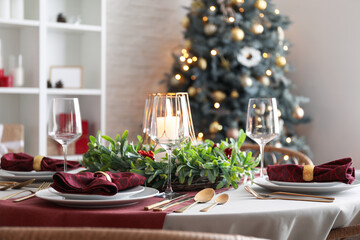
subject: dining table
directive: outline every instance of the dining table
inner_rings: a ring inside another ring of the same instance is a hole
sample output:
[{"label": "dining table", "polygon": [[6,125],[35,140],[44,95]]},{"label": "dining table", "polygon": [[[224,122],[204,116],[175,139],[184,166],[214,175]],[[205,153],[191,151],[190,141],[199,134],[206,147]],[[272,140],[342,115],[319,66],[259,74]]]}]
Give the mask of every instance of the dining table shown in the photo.
[{"label": "dining table", "polygon": [[[34,197],[20,202],[13,202],[14,199],[0,200],[0,226],[82,227],[144,228],[151,229],[161,229],[234,234],[270,239],[304,239],[311,240],[326,239],[332,229],[345,227],[360,224],[360,189],[357,185],[344,191],[328,192],[322,192],[316,195],[336,198],[332,203],[324,202],[299,201],[272,199],[257,199],[244,189],[244,185],[240,185],[238,189],[232,188],[217,190],[216,195],[227,193],[229,197],[229,201],[222,205],[218,205],[206,212],[199,211],[215,202],[214,198],[206,203],[200,203],[180,214],[173,211],[194,201],[190,200],[164,211],[144,210],[144,207],[163,200],[155,195],[131,204],[108,206],[89,206],[85,205],[67,206],[62,206],[56,203],[38,197]],[[268,193],[272,191],[253,183],[247,182],[258,193]],[[21,190],[8,189],[0,192],[0,198],[4,196]],[[197,191],[187,192],[187,196],[194,196]],[[356,176],[360,176],[360,171],[356,170]],[[30,193],[26,192],[17,197],[20,197]],[[23,189],[34,189],[25,186]]]}]

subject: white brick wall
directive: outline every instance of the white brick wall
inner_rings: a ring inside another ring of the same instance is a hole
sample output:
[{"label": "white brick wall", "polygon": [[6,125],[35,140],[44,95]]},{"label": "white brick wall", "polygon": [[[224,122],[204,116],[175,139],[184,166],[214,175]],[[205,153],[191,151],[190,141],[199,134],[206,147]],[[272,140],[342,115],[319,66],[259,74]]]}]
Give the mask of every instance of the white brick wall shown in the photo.
[{"label": "white brick wall", "polygon": [[107,5],[107,100],[106,107],[107,109],[106,134],[112,137],[125,130],[129,130],[129,139],[135,139],[138,134],[141,134],[141,128],[145,99],[148,92],[160,92],[165,91],[165,86],[157,84],[162,80],[165,73],[170,71],[173,62],[171,54],[175,51],[181,49],[183,41],[183,29],[180,22],[186,13],[184,6],[190,6],[190,0],[158,0],[154,1],[148,0],[108,0]]}]

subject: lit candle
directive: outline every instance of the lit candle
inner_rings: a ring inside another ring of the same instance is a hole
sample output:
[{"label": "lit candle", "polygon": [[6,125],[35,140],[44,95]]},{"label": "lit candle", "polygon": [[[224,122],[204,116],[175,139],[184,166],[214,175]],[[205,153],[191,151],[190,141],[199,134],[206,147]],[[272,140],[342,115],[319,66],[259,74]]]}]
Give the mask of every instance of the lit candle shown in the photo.
[{"label": "lit candle", "polygon": [[179,117],[172,116],[168,116],[166,117],[158,117],[157,120],[157,135],[159,139],[160,140],[164,140],[168,139],[171,140],[175,140],[179,138],[178,135],[178,129]]}]

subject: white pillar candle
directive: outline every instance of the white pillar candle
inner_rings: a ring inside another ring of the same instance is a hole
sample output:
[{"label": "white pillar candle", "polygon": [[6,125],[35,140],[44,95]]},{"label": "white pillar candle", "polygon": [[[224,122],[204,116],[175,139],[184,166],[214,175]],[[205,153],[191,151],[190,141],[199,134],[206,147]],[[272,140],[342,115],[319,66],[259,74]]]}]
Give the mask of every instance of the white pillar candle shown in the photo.
[{"label": "white pillar candle", "polygon": [[2,19],[6,19],[10,18],[10,0],[0,0],[0,18]]},{"label": "white pillar candle", "polygon": [[179,117],[172,116],[168,116],[166,117],[158,117],[157,120],[157,135],[159,140],[175,140],[179,138],[178,135],[178,127]]},{"label": "white pillar candle", "polygon": [[12,0],[11,3],[11,18],[16,19],[20,19],[20,20],[24,19],[24,4],[23,0]]}]

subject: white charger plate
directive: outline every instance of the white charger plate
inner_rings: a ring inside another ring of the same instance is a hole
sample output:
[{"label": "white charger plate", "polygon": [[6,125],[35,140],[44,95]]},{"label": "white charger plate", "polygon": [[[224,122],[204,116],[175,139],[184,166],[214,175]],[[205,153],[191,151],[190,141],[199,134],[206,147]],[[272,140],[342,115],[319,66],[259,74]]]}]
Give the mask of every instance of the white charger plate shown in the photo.
[{"label": "white charger plate", "polygon": [[143,200],[155,196],[160,192],[156,189],[148,187],[143,187],[146,188],[142,191],[133,195],[123,198],[115,198],[96,200],[89,200],[69,199],[54,193],[47,189],[36,192],[36,196],[41,199],[43,199],[55,203],[59,205],[68,207],[85,208],[100,208],[115,207],[131,205],[135,204]]},{"label": "white charger plate", "polygon": [[355,180],[352,184],[339,183],[335,185],[325,186],[307,186],[309,185],[302,186],[298,186],[278,185],[273,183],[269,181],[265,178],[259,178],[261,177],[254,179],[254,183],[266,189],[273,191],[286,191],[290,192],[307,193],[334,193],[343,191],[351,189],[355,187],[359,187],[360,186],[360,182],[359,180]]},{"label": "white charger plate", "polygon": [[[52,180],[53,175],[57,172],[55,172],[45,171],[45,173],[41,171],[32,171],[26,172],[14,171],[10,171],[2,169],[0,169],[0,178],[9,180],[20,181],[25,181],[34,178],[38,181],[47,181]],[[81,171],[85,170],[85,168],[78,168],[67,172],[70,173],[77,173]]]},{"label": "white charger plate", "polygon": [[266,180],[271,183],[278,185],[285,186],[289,186],[291,187],[295,186],[306,187],[326,187],[339,185],[343,185],[345,183],[339,182],[293,182],[275,181],[269,180],[268,177],[265,177]]},{"label": "white charger plate", "polygon": [[125,198],[145,190],[145,187],[141,186],[137,186],[132,188],[120,191],[116,194],[111,196],[98,195],[94,194],[81,194],[63,193],[59,192],[52,188],[49,188],[49,191],[58,195],[66,198],[67,199],[87,200],[101,200],[116,199],[120,199]]}]

